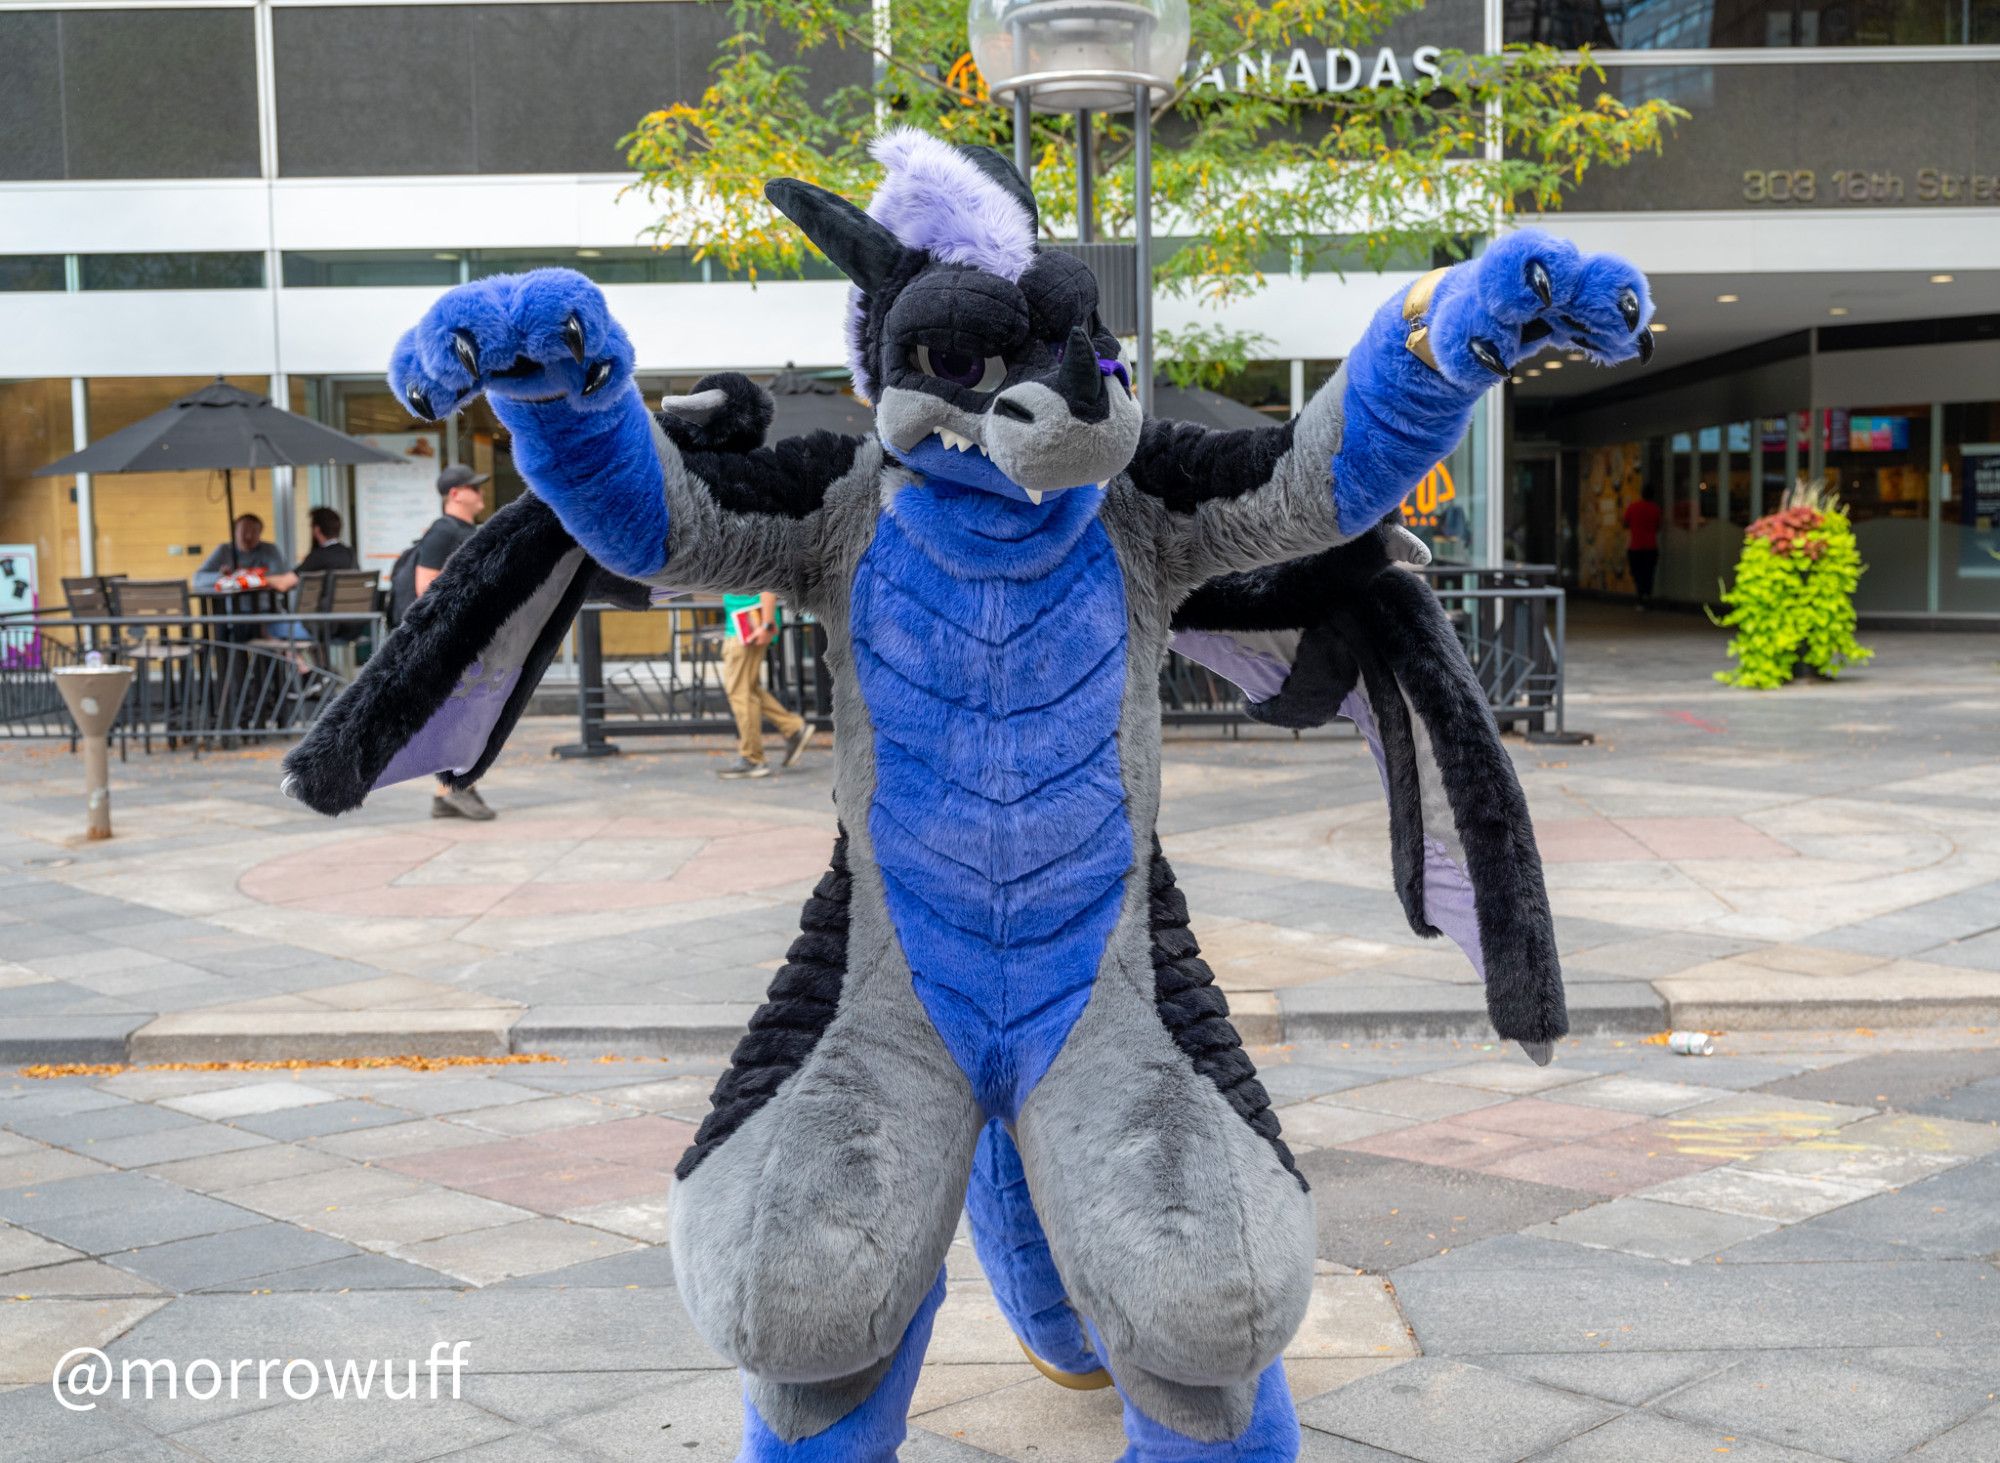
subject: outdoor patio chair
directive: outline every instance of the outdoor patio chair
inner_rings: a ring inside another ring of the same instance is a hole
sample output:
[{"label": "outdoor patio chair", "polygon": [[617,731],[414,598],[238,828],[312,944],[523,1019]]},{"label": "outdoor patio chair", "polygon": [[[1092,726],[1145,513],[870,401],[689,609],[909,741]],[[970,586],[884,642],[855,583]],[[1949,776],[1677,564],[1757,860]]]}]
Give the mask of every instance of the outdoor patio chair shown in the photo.
[{"label": "outdoor patio chair", "polygon": [[[150,754],[153,719],[153,678],[158,675],[160,712],[170,748],[178,744],[176,733],[183,722],[195,648],[185,623],[149,627],[139,624],[118,627],[126,637],[117,652],[137,666],[138,714],[145,750]],[[173,619],[191,614],[188,584],[182,580],[134,580],[120,577],[105,585],[112,615],[119,620]]]}]

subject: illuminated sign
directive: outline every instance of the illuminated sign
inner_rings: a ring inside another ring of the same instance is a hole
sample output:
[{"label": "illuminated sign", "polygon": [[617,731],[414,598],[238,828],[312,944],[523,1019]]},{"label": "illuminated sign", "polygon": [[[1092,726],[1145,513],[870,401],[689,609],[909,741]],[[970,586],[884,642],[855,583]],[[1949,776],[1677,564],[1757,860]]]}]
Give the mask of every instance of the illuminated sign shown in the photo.
[{"label": "illuminated sign", "polygon": [[1446,465],[1441,461],[1423,478],[1403,501],[1400,507],[1401,520],[1406,527],[1438,528],[1441,524],[1443,506],[1456,500],[1455,483]]}]

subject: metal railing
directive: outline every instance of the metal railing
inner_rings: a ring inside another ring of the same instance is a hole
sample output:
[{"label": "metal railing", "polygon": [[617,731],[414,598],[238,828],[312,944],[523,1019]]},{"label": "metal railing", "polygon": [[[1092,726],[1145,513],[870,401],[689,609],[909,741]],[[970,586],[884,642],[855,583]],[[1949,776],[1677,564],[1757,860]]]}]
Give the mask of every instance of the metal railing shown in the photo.
[{"label": "metal railing", "polygon": [[135,739],[150,753],[156,741],[169,748],[234,745],[246,741],[302,735],[349,679],[334,667],[351,657],[351,642],[364,635],[379,643],[384,630],[380,614],[271,612],[222,615],[75,616],[40,614],[0,615],[0,738],[76,739],[77,733],[56,689],[53,671],[98,657],[101,663],[133,666],[134,681],[111,733],[124,757]]},{"label": "metal railing", "polygon": [[[722,683],[721,601],[678,599],[642,613],[657,624],[658,655],[606,662],[601,615],[620,606],[587,603],[580,613],[576,631],[578,740],[557,750],[568,757],[615,753],[615,738],[733,734],[733,723]],[[1455,627],[1497,719],[1537,737],[1564,734],[1563,657],[1566,624],[1564,592],[1544,566],[1479,569],[1449,566],[1423,570]],[[767,673],[774,693],[822,730],[832,725],[831,682],[821,658],[822,632],[811,620],[788,613]],[[1171,653],[1161,671],[1162,724],[1173,726],[1236,726],[1250,724],[1235,684],[1197,663]]]}]

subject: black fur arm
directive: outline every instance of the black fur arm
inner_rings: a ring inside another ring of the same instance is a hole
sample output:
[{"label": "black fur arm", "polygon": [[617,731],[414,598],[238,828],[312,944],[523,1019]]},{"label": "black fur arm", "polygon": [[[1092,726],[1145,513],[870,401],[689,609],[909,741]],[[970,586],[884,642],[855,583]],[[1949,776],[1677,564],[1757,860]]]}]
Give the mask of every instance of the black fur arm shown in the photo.
[{"label": "black fur arm", "polygon": [[476,781],[496,757],[553,656],[599,570],[542,501],[528,493],[500,510],[460,548],[346,690],[328,706],[304,739],[284,759],[284,787],[288,793],[329,816],[356,808],[374,787],[432,774],[448,775],[460,787]]},{"label": "black fur arm", "polygon": [[1450,624],[1423,580],[1391,565],[1386,527],[1326,554],[1208,583],[1187,600],[1175,616],[1176,648],[1245,686],[1251,715],[1274,724],[1307,728],[1344,714],[1362,726],[1381,767],[1388,801],[1396,887],[1413,929],[1428,937],[1447,932],[1483,971],[1489,1014],[1499,1035],[1521,1041],[1539,1061],[1568,1026],[1552,919],[1527,804],[1485,698]]}]

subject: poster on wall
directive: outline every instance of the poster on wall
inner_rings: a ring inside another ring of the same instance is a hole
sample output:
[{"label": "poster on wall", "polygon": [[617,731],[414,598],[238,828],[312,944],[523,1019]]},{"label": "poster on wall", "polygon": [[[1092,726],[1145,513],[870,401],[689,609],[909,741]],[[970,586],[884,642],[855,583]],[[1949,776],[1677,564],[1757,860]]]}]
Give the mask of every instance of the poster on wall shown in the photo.
[{"label": "poster on wall", "polygon": [[1621,593],[1635,592],[1625,557],[1624,509],[1641,494],[1643,444],[1634,442],[1592,448],[1583,453],[1578,532],[1578,586]]},{"label": "poster on wall", "polygon": [[1960,494],[1962,519],[1958,572],[1961,577],[2000,578],[2000,443],[1967,443],[1961,448],[1964,480]]},{"label": "poster on wall", "polygon": [[361,441],[398,456],[398,462],[361,465],[355,469],[356,501],[355,545],[362,569],[379,569],[386,578],[400,553],[422,535],[440,513],[435,481],[443,465],[441,435],[433,432],[379,434],[359,437]]},{"label": "poster on wall", "polygon": [[[25,619],[25,613],[38,608],[37,546],[32,544],[0,544],[0,666],[13,669],[39,666],[39,641],[34,625]],[[6,618],[17,614],[24,615],[22,623]]]}]

